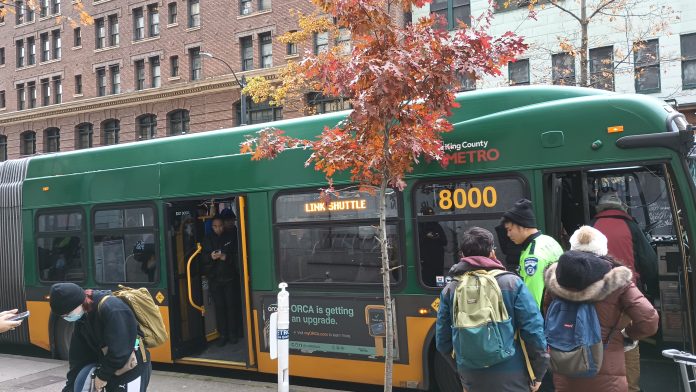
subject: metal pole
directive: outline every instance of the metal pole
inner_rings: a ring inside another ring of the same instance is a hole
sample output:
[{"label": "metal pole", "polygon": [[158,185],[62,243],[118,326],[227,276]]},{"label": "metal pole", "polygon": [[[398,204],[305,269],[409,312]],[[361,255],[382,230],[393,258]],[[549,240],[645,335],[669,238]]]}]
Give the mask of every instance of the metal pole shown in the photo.
[{"label": "metal pole", "polygon": [[[247,112],[247,102],[246,95],[241,92],[241,89],[240,92],[240,108],[241,118],[240,125],[246,125],[248,119]],[[242,90],[246,85],[246,83],[245,76],[242,76],[240,87]]]}]

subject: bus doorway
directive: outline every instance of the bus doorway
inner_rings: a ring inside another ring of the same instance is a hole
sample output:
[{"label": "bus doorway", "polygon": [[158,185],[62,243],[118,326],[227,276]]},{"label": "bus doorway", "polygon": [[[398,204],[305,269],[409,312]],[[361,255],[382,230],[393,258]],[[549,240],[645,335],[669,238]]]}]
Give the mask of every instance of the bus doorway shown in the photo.
[{"label": "bus doorway", "polygon": [[200,364],[210,364],[249,367],[251,354],[249,332],[246,328],[247,309],[248,305],[245,300],[248,289],[245,284],[247,280],[242,278],[247,270],[243,249],[244,228],[242,224],[244,220],[243,198],[239,197],[218,198],[172,201],[166,204],[168,245],[171,274],[169,284],[173,288],[170,325],[173,357],[176,362]]},{"label": "bus doorway", "polygon": [[[674,377],[674,363],[662,359],[661,352],[668,347],[693,352],[693,312],[691,303],[689,237],[686,232],[684,209],[677,192],[673,176],[666,164],[613,167],[599,167],[569,171],[548,173],[544,175],[546,215],[546,226],[549,234],[560,240],[565,249],[569,248],[568,239],[576,229],[583,225],[594,225],[599,215],[624,214],[638,225],[639,232],[633,233],[633,246],[635,251],[639,242],[637,236],[644,236],[652,250],[643,254],[650,254],[650,264],[641,271],[637,255],[632,269],[638,272],[637,284],[659,313],[660,320],[657,334],[640,342],[641,377],[640,382],[643,390],[678,390],[678,378]],[[607,200],[612,200],[613,207],[608,208]]]}]

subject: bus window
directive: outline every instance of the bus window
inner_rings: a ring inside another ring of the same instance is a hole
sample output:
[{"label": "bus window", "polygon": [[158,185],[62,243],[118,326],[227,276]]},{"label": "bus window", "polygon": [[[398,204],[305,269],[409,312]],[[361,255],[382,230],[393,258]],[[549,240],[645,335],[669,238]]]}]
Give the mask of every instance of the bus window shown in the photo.
[{"label": "bus window", "polygon": [[[287,282],[306,283],[378,284],[382,283],[381,268],[381,250],[375,227],[378,225],[377,197],[366,192],[350,191],[343,191],[332,197],[328,205],[319,199],[316,191],[302,193],[282,194],[275,199],[276,230],[278,263],[281,279]],[[398,265],[401,261],[398,218],[398,204],[396,193],[388,194],[387,209],[388,222],[387,231],[390,248],[389,260],[392,266]],[[392,276],[394,283],[399,282],[400,276],[397,269]]]},{"label": "bus window", "polygon": [[155,229],[155,215],[153,207],[135,207],[133,208],[115,208],[96,211],[94,217],[94,253],[96,281],[100,283],[120,283],[124,282],[153,283],[157,278],[159,265]]},{"label": "bus window", "polygon": [[418,227],[418,251],[420,263],[420,276],[424,285],[432,287],[444,286],[446,273],[459,259],[459,233],[472,226],[478,226],[491,231],[496,239],[495,228],[499,223],[503,213],[517,201],[527,195],[525,183],[519,178],[494,178],[490,179],[461,179],[418,183],[414,191],[414,198]]},{"label": "bus window", "polygon": [[84,276],[82,240],[83,236],[82,225],[83,217],[81,212],[58,212],[56,213],[39,213],[37,223],[37,256],[39,268],[39,280],[48,282],[59,281],[84,281]]}]

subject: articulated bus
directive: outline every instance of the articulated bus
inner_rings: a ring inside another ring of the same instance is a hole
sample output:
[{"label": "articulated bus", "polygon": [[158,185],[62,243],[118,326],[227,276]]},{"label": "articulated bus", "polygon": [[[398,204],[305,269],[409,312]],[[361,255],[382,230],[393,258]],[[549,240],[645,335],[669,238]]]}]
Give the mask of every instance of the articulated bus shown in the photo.
[{"label": "articulated bus", "polygon": [[[345,179],[337,185],[341,191],[328,208],[318,200],[318,190],[326,185],[323,175],[302,165],[310,152],[290,149],[273,161],[252,162],[249,155],[238,153],[245,136],[271,125],[291,135],[308,139],[345,118],[348,111],[276,122],[91,149],[24,158],[0,163],[0,269],[2,308],[27,308],[32,314],[20,329],[1,336],[6,342],[28,343],[51,351],[57,357],[66,359],[72,326],[50,312],[47,298],[51,284],[65,280],[90,288],[116,289],[118,284],[148,288],[161,311],[169,332],[169,341],[152,350],[153,361],[275,373],[277,364],[269,356],[269,318],[275,309],[278,284],[287,281],[291,298],[290,375],[382,385],[385,335],[379,251],[374,231],[378,221],[376,196],[358,191]],[[569,233],[592,220],[600,191],[616,191],[653,245],[658,256],[660,297],[654,299],[661,318],[659,333],[642,344],[643,383],[659,382],[664,391],[674,382],[669,363],[659,361],[659,350],[669,347],[695,351],[693,262],[696,258],[696,192],[689,159],[695,136],[683,116],[661,101],[649,97],[567,87],[515,87],[458,94],[459,108],[452,113],[453,132],[444,135],[446,167],[436,162],[421,162],[407,178],[408,188],[388,194],[388,231],[392,264],[402,266],[392,272],[395,318],[395,387],[460,391],[454,369],[434,348],[434,327],[439,295],[450,267],[458,261],[458,234],[474,224],[494,231],[504,211],[520,198],[532,199],[541,229],[566,246]],[[236,217],[240,281],[235,283],[243,302],[241,313],[233,315],[245,334],[239,342],[221,347],[211,343],[216,338],[215,313],[197,244],[203,240],[212,217],[229,208]],[[144,263],[135,254],[137,249],[150,249],[153,255]],[[426,233],[443,233],[435,244]]]}]

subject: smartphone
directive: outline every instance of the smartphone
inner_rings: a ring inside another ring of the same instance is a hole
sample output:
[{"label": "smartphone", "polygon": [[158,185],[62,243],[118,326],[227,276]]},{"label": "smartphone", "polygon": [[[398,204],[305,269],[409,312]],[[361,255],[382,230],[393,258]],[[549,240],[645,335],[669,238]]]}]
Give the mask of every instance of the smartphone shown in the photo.
[{"label": "smartphone", "polygon": [[20,313],[13,317],[7,320],[12,321],[20,321],[26,319],[28,316],[29,318],[30,313],[29,311],[25,311],[25,312]]}]

